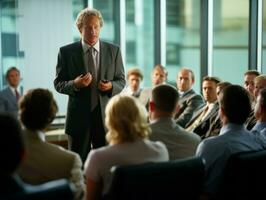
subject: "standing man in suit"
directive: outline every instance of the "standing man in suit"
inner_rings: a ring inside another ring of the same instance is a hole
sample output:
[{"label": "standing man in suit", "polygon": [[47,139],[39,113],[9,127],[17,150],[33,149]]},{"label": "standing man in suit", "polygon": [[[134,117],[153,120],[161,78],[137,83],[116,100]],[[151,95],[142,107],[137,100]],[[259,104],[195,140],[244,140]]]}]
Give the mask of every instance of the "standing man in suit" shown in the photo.
[{"label": "standing man in suit", "polygon": [[20,75],[20,71],[15,67],[10,67],[7,71],[6,75],[6,79],[8,83],[8,87],[1,91],[0,96],[0,111],[3,111],[8,112],[14,116],[17,117],[18,115],[18,105],[17,103],[20,97],[21,91],[19,91]]},{"label": "standing man in suit", "polygon": [[106,104],[111,97],[121,92],[125,85],[125,76],[121,53],[118,46],[99,40],[100,31],[103,25],[103,19],[101,13],[95,9],[85,8],[78,14],[76,22],[77,27],[81,35],[81,41],[77,42],[61,47],[59,51],[56,69],[56,77],[54,81],[55,89],[59,92],[69,96],[65,133],[70,136],[70,149],[78,153],[84,162],[91,148],[97,148],[105,145],[105,129],[104,125],[105,111]]},{"label": "standing man in suit", "polygon": [[201,95],[196,93],[192,88],[193,85],[195,81],[195,77],[193,71],[187,68],[182,68],[178,73],[176,81],[180,97],[179,102],[180,108],[176,115],[175,114],[176,123],[183,127],[186,127],[186,124],[191,120],[193,113],[196,109],[204,104],[204,101]]},{"label": "standing man in suit", "polygon": [[188,131],[192,131],[196,133],[203,138],[204,138],[207,133],[208,132],[211,125],[211,124],[215,122],[210,120],[213,119],[218,115],[219,105],[217,100],[217,96],[216,91],[217,85],[220,81],[220,79],[216,77],[213,77],[207,76],[203,78],[202,89],[202,91],[206,104],[195,111],[192,118],[188,124],[186,126],[186,130]]}]

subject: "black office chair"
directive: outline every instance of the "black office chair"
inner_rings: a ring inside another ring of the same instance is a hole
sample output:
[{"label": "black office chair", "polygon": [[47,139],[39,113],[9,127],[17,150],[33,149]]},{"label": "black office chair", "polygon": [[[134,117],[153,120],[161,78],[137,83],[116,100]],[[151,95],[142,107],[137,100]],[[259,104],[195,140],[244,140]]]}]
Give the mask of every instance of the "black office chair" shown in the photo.
[{"label": "black office chair", "polygon": [[0,194],[0,199],[3,200],[62,200],[73,200],[74,198],[75,189],[74,186],[65,179],[61,179],[59,180],[51,181],[40,185],[34,186],[29,186],[31,185],[25,186],[24,190],[18,193],[9,194],[8,196],[1,196]]},{"label": "black office chair", "polygon": [[253,152],[243,152],[232,155],[229,159],[225,169],[224,179],[223,179],[217,199],[266,199],[265,181],[266,179],[266,150],[261,151]]},{"label": "black office chair", "polygon": [[130,200],[143,199],[147,200],[152,199],[152,200],[161,199],[198,199],[201,190],[203,185],[204,177],[204,165],[202,159],[198,157],[192,157],[190,158],[177,160],[173,161],[157,163],[151,163],[129,166],[119,166],[114,168],[113,173],[113,177],[110,190],[104,199],[111,199],[122,200],[126,199]]}]

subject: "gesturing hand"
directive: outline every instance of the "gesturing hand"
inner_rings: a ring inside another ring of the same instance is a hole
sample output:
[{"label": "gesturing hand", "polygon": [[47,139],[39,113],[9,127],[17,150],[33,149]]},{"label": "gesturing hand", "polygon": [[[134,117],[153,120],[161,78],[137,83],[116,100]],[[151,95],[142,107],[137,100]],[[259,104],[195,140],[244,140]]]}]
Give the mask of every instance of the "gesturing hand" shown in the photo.
[{"label": "gesturing hand", "polygon": [[81,88],[89,86],[92,81],[92,77],[91,73],[88,72],[88,73],[77,76],[74,80],[74,84],[76,88]]}]

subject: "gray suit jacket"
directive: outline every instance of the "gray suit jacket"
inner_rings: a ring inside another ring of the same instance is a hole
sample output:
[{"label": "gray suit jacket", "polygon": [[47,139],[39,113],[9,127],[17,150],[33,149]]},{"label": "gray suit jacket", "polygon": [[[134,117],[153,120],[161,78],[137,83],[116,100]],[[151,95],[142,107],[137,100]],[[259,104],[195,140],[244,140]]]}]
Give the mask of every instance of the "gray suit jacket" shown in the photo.
[{"label": "gray suit jacket", "polygon": [[[192,130],[194,132],[203,138],[210,134],[210,128],[214,122],[215,117],[218,115],[219,105],[217,101],[212,109],[208,114],[201,122],[201,123]],[[207,105],[204,106],[196,111],[195,111],[193,116],[189,123],[186,125],[186,129],[188,127],[197,120],[197,119],[202,113],[206,108]]]},{"label": "gray suit jacket", "polygon": [[170,118],[161,118],[151,123],[150,126],[152,130],[152,133],[150,137],[150,140],[155,141],[159,141],[163,142],[166,146],[168,150],[170,160],[171,160],[193,156],[195,155],[197,147],[201,140],[199,136],[194,133],[186,131],[183,128],[176,124],[174,120]]},{"label": "gray suit jacket", "polygon": [[8,112],[15,116],[16,118],[18,115],[18,105],[16,99],[16,98],[12,92],[10,88],[11,87],[8,87],[6,88],[0,92],[0,111],[7,112]]},{"label": "gray suit jacket", "polygon": [[194,90],[191,89],[191,90],[186,93],[179,99],[179,103],[180,107],[179,112],[175,115],[176,123],[183,127],[186,127],[186,125],[191,119],[195,110],[203,104],[204,104],[204,100],[202,96],[198,94],[196,94]]},{"label": "gray suit jacket", "polygon": [[[56,77],[54,81],[54,85],[56,90],[61,93],[68,95],[69,97],[66,121],[66,126],[65,130],[67,134],[71,135],[78,134],[86,134],[86,132],[90,126],[91,117],[90,104],[90,100],[91,92],[90,87],[86,87],[79,90],[76,90],[73,83],[75,78],[80,75],[86,73],[85,65],[83,58],[83,53],[81,41],[79,41],[60,48],[56,70]],[[101,41],[100,42],[100,61],[99,65],[100,69],[99,80],[106,79],[112,82],[113,87],[111,91],[107,92],[99,92],[99,100],[101,108],[103,123],[105,118],[105,108],[108,101],[111,97],[121,92],[125,85],[126,81],[125,82],[124,68],[121,55],[120,48],[117,46]]]}]

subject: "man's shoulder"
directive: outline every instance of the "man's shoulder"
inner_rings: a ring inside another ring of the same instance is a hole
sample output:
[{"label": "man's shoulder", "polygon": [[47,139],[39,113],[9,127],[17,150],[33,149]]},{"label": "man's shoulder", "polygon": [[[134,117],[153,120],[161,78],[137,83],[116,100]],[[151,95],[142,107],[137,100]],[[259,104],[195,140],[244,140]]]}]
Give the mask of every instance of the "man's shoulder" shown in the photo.
[{"label": "man's shoulder", "polygon": [[119,49],[119,46],[116,44],[112,43],[108,41],[102,40],[100,40],[100,43],[102,47],[106,47],[114,49]]},{"label": "man's shoulder", "polygon": [[76,41],[78,42],[75,42],[65,45],[59,48],[62,50],[72,50],[78,48],[82,47],[81,46],[81,42],[80,41]]}]

